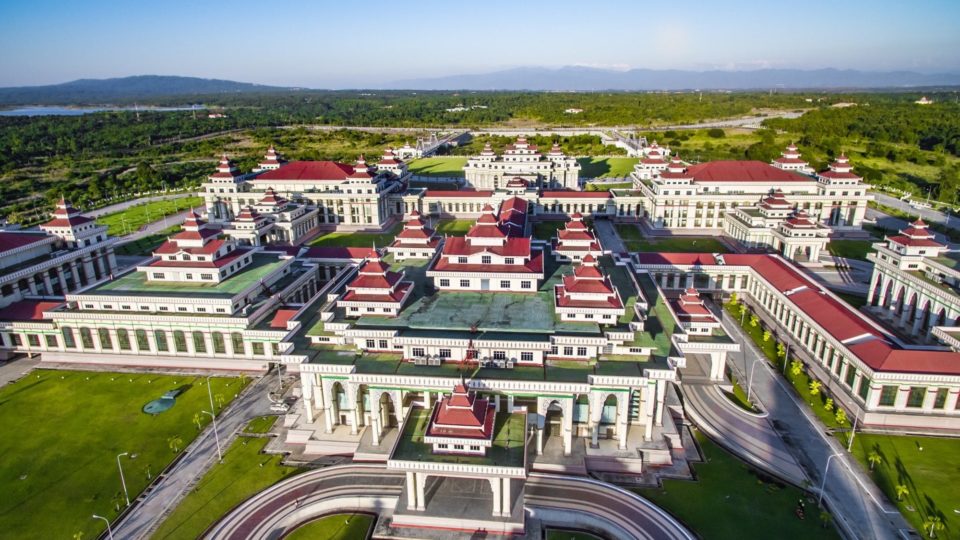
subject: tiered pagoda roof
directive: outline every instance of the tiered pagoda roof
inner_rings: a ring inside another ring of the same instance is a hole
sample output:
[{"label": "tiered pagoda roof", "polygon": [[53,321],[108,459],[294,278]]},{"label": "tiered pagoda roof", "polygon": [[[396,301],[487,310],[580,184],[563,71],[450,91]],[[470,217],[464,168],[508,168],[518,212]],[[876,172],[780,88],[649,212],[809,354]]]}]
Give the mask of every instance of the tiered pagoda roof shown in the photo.
[{"label": "tiered pagoda roof", "polygon": [[687,289],[677,298],[671,301],[671,306],[680,321],[685,323],[698,324],[716,323],[717,321],[713,314],[705,305],[697,290],[692,287]]},{"label": "tiered pagoda roof", "polygon": [[381,260],[375,253],[360,266],[357,276],[347,285],[347,291],[340,301],[347,302],[384,303],[402,303],[409,294],[412,284],[401,280],[404,276],[403,272],[390,271],[389,266]]},{"label": "tiered pagoda roof", "polygon": [[480,398],[461,381],[454,389],[451,395],[442,397],[435,405],[426,432],[427,437],[480,440],[492,441],[496,414],[494,405],[488,399]]},{"label": "tiered pagoda roof", "polygon": [[63,197],[58,202],[55,210],[53,214],[53,219],[41,225],[40,229],[55,228],[73,228],[94,221],[93,219],[82,215],[79,210],[73,207]]},{"label": "tiered pagoda roof", "polygon": [[401,231],[391,245],[390,248],[407,247],[428,247],[435,248],[439,243],[440,239],[438,238],[434,229],[428,227],[426,222],[418,210],[414,210],[409,215]]},{"label": "tiered pagoda roof", "polygon": [[211,175],[210,179],[219,181],[228,180],[236,181],[242,176],[240,172],[230,159],[228,158],[226,154],[223,154],[217,167],[216,172]]},{"label": "tiered pagoda roof", "polygon": [[935,236],[929,229],[927,225],[920,217],[906,228],[901,230],[899,234],[888,238],[889,241],[895,243],[908,247],[926,247],[942,249],[946,249],[947,246],[936,241]]},{"label": "tiered pagoda roof", "polygon": [[279,168],[284,161],[275,149],[272,144],[268,149],[262,160],[258,165],[260,169],[269,170]]},{"label": "tiered pagoda roof", "polygon": [[562,308],[623,309],[623,304],[609,277],[605,275],[598,265],[596,258],[588,254],[574,270],[572,274],[563,276],[561,285],[556,285],[556,306]]}]

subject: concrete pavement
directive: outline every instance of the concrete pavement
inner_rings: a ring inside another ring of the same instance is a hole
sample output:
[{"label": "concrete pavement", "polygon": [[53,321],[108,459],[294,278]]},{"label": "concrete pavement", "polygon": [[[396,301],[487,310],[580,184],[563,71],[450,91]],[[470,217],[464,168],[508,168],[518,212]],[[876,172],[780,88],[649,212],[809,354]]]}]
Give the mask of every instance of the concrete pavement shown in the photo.
[{"label": "concrete pavement", "polygon": [[945,213],[929,208],[916,208],[910,205],[910,203],[882,193],[874,193],[878,203],[914,215],[918,215],[928,222],[945,224],[952,229],[960,230],[960,220],[952,216],[948,219]]},{"label": "concrete pavement", "polygon": [[824,433],[825,429],[805,403],[800,402],[786,380],[778,374],[736,322],[724,316],[722,321],[726,332],[743,345],[746,366],[732,364],[735,370],[744,368],[753,370],[752,392],[768,413],[768,417],[810,479],[812,489],[818,491],[826,476],[824,497],[838,524],[849,538],[892,539],[901,537],[911,529],[897,509],[891,504],[854,459],[849,455],[836,439]]},{"label": "concrete pavement", "polygon": [[626,252],[626,247],[616,231],[615,224],[611,221],[607,219],[594,219],[594,230],[600,243],[602,248],[606,251],[610,251],[616,253],[621,253]]},{"label": "concrete pavement", "polygon": [[[112,526],[115,539],[137,539],[146,538],[184,497],[194,483],[200,480],[208,469],[217,465],[216,441],[212,429],[212,424],[208,424],[202,433],[185,449],[183,458],[151,489],[138,498],[132,511]],[[276,379],[267,375],[253,382],[216,420],[222,449],[226,451],[237,432],[252,418],[269,414],[268,386]]]},{"label": "concrete pavement", "polygon": [[24,355],[17,355],[14,359],[0,363],[0,388],[21,378],[31,372],[39,363],[41,359],[39,355],[32,357]]}]

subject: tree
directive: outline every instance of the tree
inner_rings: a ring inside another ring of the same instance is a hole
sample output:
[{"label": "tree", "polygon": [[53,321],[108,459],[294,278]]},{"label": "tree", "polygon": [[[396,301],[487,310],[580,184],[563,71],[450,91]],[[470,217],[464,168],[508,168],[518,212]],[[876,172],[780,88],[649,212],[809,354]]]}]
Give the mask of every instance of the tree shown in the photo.
[{"label": "tree", "polygon": [[820,510],[819,517],[821,524],[822,528],[827,528],[831,521],[832,517],[830,513],[825,510]]},{"label": "tree", "polygon": [[784,344],[782,343],[778,343],[776,348],[777,356],[781,358],[785,357],[786,353],[786,349]]},{"label": "tree", "polygon": [[828,412],[832,411],[834,408],[834,402],[832,398],[827,398],[825,401],[824,405],[824,409]]},{"label": "tree", "polygon": [[72,536],[73,540],[82,540],[84,533],[83,531],[76,531]]},{"label": "tree", "polygon": [[846,424],[847,417],[844,409],[837,407],[835,415],[835,419],[838,425],[842,426]]},{"label": "tree", "polygon": [[223,408],[224,397],[222,393],[218,393],[214,395],[214,398],[216,402],[218,408],[221,409]]},{"label": "tree", "polygon": [[757,327],[759,323],[759,319],[757,315],[752,315],[749,322],[751,327]]},{"label": "tree", "polygon": [[873,450],[868,455],[867,459],[870,464],[870,470],[873,471],[876,465],[880,464],[882,461],[882,457],[877,451]]},{"label": "tree", "polygon": [[907,486],[903,484],[896,484],[895,489],[897,496],[897,501],[901,501],[903,497],[909,495],[909,490]]},{"label": "tree", "polygon": [[935,531],[944,530],[944,525],[941,518],[935,515],[929,515],[925,520],[923,525],[923,529],[928,532],[930,538],[936,538]]},{"label": "tree", "polygon": [[721,138],[725,137],[725,131],[720,128],[712,128],[707,131],[707,135],[712,138]]},{"label": "tree", "polygon": [[769,342],[772,336],[772,333],[768,330],[767,330],[763,332],[762,338],[764,342]]},{"label": "tree", "polygon": [[181,446],[183,442],[182,437],[176,435],[168,438],[168,447],[175,453],[179,452]]},{"label": "tree", "polygon": [[790,368],[792,376],[799,376],[802,371],[802,365],[800,361],[795,360],[790,363]]},{"label": "tree", "polygon": [[193,416],[192,420],[194,424],[196,424],[198,431],[202,429],[202,419],[200,413],[195,413]]},{"label": "tree", "polygon": [[731,293],[730,301],[731,305],[735,306],[739,306],[739,298],[736,292]]},{"label": "tree", "polygon": [[819,380],[811,380],[809,384],[809,390],[811,395],[814,396],[819,395],[822,384]]}]

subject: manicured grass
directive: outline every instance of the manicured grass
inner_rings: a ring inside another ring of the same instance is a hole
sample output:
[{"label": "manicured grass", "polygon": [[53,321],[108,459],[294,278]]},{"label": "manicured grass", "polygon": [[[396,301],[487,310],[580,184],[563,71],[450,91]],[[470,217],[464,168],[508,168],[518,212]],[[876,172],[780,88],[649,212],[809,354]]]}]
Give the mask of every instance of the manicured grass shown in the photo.
[{"label": "manicured grass", "polygon": [[585,178],[626,177],[633,171],[633,167],[639,162],[638,158],[622,157],[610,157],[606,158],[598,157],[587,157],[576,159],[581,166],[580,177]]},{"label": "manicured grass", "polygon": [[172,215],[202,205],[204,200],[200,197],[185,197],[181,198],[153,201],[131,207],[122,211],[97,218],[97,223],[108,226],[108,234],[115,236],[122,236],[139,230],[143,225],[160,220],[167,215]]},{"label": "manicured grass", "polygon": [[285,540],[361,540],[367,538],[375,518],[371,515],[351,513],[349,514],[337,514],[329,515],[308,523],[296,529],[285,538]]},{"label": "manicured grass", "polygon": [[464,173],[463,168],[466,164],[468,158],[464,157],[432,157],[418,159],[409,163],[409,169],[414,175],[423,176],[446,177],[463,177]]},{"label": "manicured grass", "polygon": [[251,433],[255,433],[260,434],[269,432],[272,427],[275,423],[278,417],[270,415],[272,416],[265,416],[252,419],[246,426],[244,431]]},{"label": "manicured grass", "polygon": [[353,247],[372,247],[375,243],[378,248],[390,245],[402,227],[402,224],[398,224],[385,233],[357,232],[349,231],[333,232],[317,237],[308,243],[312,246]]},{"label": "manicured grass", "polygon": [[[36,370],[19,381],[0,389],[0,431],[6,435],[0,439],[0,485],[4,494],[0,499],[0,531],[8,538],[72,538],[78,531],[85,538],[94,538],[105,529],[104,521],[91,519],[92,513],[114,519],[124,504],[116,456],[126,451],[131,455],[120,457],[131,501],[148,485],[148,474],[155,478],[176,456],[169,444],[172,437],[178,437],[180,452],[199,434],[192,418],[199,413],[204,427],[210,420],[199,411],[210,409],[206,384],[202,377]],[[245,382],[235,378],[214,377],[210,380],[214,396],[222,396],[224,405],[234,398]],[[140,411],[146,403],[175,388],[184,389],[171,409],[155,416]]]},{"label": "manicured grass", "polygon": [[601,537],[588,533],[580,531],[576,531],[557,529],[548,529],[546,532],[546,540],[602,540]]},{"label": "manicured grass", "polygon": [[866,240],[833,240],[828,243],[827,248],[830,254],[839,257],[867,261],[866,255],[875,251],[872,247],[872,241]]},{"label": "manicured grass", "polygon": [[460,236],[464,236],[474,224],[476,220],[466,219],[451,219],[447,220],[441,220],[436,225],[436,232],[441,235]]},{"label": "manicured grass", "polygon": [[[708,462],[694,465],[697,481],[664,480],[661,488],[639,489],[638,493],[665,509],[696,531],[701,538],[713,540],[740,540],[746,538],[776,538],[782,540],[818,538],[823,539],[840,538],[832,526],[823,527],[814,499],[806,497],[800,489],[780,484],[756,472],[699,433],[694,432]],[[798,502],[802,497],[806,503],[806,519],[800,520],[794,513]]]},{"label": "manicured grass", "polygon": [[261,454],[269,439],[263,438],[239,437],[227,450],[222,464],[215,464],[163,522],[153,535],[153,539],[199,538],[204,531],[230,510],[254,494],[285,478],[297,473],[298,469],[281,465],[282,456]]},{"label": "manicured grass", "polygon": [[731,392],[723,391],[726,398],[739,407],[749,412],[755,413],[759,411],[748,398],[744,389],[741,385],[740,382],[734,379],[732,382],[733,384],[733,391]]},{"label": "manicured grass", "polygon": [[566,222],[561,220],[556,221],[541,221],[533,224],[533,237],[537,239],[549,241],[551,239],[556,236],[558,230],[563,229]]},{"label": "manicured grass", "polygon": [[631,189],[633,186],[633,182],[604,182],[602,183],[590,183],[586,184],[585,191],[606,191],[627,189]]},{"label": "manicured grass", "polygon": [[635,252],[674,252],[697,253],[729,253],[729,248],[719,240],[711,237],[679,237],[657,238],[645,238],[637,226],[629,224],[618,224],[616,228],[628,251]]},{"label": "manicured grass", "polygon": [[[960,483],[960,440],[945,438],[921,437],[863,434],[858,433],[854,439],[853,454],[866,470],[870,471],[869,455],[872,451],[880,455],[881,460],[869,474],[910,523],[920,531],[928,515],[939,516],[945,526],[944,530],[936,532],[936,538],[960,538],[960,515],[953,510],[960,508],[960,492],[957,488]],[[896,485],[904,485],[909,491],[899,502],[896,491]]]},{"label": "manicured grass", "polygon": [[115,251],[117,255],[136,255],[147,256],[152,255],[153,251],[170,236],[181,231],[181,226],[177,225],[156,233],[139,239],[135,241],[129,242],[116,247]]}]

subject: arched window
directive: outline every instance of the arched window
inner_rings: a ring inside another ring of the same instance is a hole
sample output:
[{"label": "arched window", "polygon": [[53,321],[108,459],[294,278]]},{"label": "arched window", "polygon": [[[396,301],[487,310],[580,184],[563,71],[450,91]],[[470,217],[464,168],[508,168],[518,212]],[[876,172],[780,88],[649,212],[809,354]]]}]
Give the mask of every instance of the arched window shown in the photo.
[{"label": "arched window", "polygon": [[113,345],[108,329],[102,328],[98,330],[98,336],[100,343],[102,349],[106,349],[113,350]]},{"label": "arched window", "polygon": [[84,327],[80,329],[81,340],[82,346],[86,349],[92,349],[94,345],[93,344],[92,331],[88,328]]},{"label": "arched window", "polygon": [[199,331],[194,331],[192,334],[195,352],[202,353],[206,353],[206,346],[203,333]]},{"label": "arched window", "polygon": [[242,334],[238,332],[233,332],[231,336],[232,345],[235,355],[244,355],[245,353],[243,338]]},{"label": "arched window", "polygon": [[138,348],[142,351],[149,350],[149,342],[147,336],[147,332],[142,329],[136,329],[135,332],[135,337],[137,344]]},{"label": "arched window", "polygon": [[63,337],[64,343],[65,348],[76,348],[76,343],[74,333],[72,328],[68,327],[62,327],[61,332]]},{"label": "arched window", "polygon": [[183,331],[179,330],[174,330],[174,343],[176,352],[187,352],[187,347],[185,335]]},{"label": "arched window", "polygon": [[162,330],[155,330],[154,334],[157,348],[158,352],[165,352],[169,351],[169,345],[167,339],[166,332]]},{"label": "arched window", "polygon": [[127,351],[131,350],[131,345],[128,331],[122,328],[117,330],[117,339],[120,350],[124,350]]},{"label": "arched window", "polygon": [[214,353],[221,354],[225,354],[226,352],[225,344],[223,334],[219,332],[213,332],[212,335]]}]

